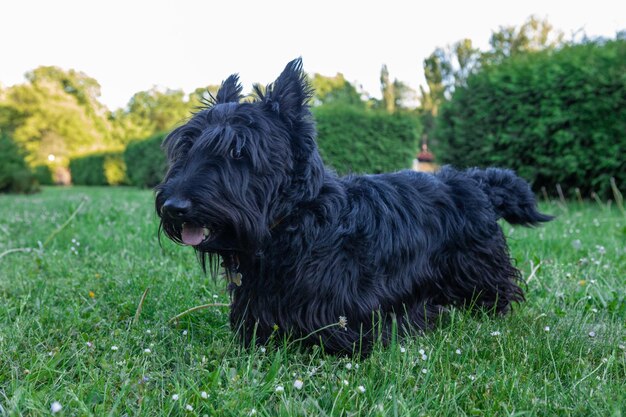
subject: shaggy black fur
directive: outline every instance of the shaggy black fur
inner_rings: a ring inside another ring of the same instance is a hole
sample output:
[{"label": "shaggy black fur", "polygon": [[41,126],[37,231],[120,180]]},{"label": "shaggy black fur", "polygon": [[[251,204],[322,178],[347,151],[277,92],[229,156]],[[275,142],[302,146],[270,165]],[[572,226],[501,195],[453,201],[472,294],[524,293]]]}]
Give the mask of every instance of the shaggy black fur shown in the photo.
[{"label": "shaggy black fur", "polygon": [[222,257],[232,293],[231,324],[245,344],[266,342],[274,335],[300,339],[306,344],[322,344],[327,352],[368,354],[374,340],[388,341],[394,318],[402,332],[429,327],[446,306],[473,306],[504,314],[512,303],[523,300],[519,271],[513,267],[498,219],[529,226],[552,219],[536,210],[536,201],[527,183],[508,170],[496,169],[458,171],[447,166],[434,175],[407,171],[388,174],[340,177],[324,166],[317,149],[315,125],[307,104],[311,93],[299,59],[290,62],[276,81],[264,89],[255,87],[256,101],[244,102],[236,74],[224,81],[216,97],[182,126],[174,130],[164,142],[170,169],[157,189],[156,206],[162,229],[174,241],[190,244],[199,254],[204,267]]}]

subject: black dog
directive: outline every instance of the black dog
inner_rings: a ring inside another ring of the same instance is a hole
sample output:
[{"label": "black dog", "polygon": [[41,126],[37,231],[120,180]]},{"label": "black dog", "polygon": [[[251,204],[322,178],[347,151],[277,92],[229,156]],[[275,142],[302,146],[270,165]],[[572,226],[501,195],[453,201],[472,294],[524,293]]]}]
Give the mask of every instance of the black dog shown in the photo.
[{"label": "black dog", "polygon": [[536,210],[536,201],[527,183],[510,171],[497,169],[459,171],[446,167],[434,175],[407,171],[389,174],[339,177],[323,165],[316,144],[316,129],[307,103],[312,95],[299,59],[289,63],[278,79],[264,90],[255,86],[256,101],[244,102],[236,74],[225,80],[215,98],[184,125],[174,130],[164,142],[170,169],[157,189],[156,206],[162,229],[174,241],[195,247],[205,268],[221,256],[232,294],[231,324],[245,344],[267,342],[272,335],[295,337],[306,344],[322,344],[327,352],[368,354],[374,340],[388,341],[394,319],[400,332],[427,328],[446,306],[473,306],[499,313],[507,312],[511,303],[523,300],[519,271],[512,266],[504,236],[496,220],[501,217],[513,224],[532,225],[552,219]]}]

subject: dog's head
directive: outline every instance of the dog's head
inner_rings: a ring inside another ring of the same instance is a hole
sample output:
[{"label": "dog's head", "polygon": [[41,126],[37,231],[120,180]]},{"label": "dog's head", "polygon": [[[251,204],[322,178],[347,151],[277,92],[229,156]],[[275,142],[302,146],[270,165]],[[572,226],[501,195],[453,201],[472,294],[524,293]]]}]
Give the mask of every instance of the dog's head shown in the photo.
[{"label": "dog's head", "polygon": [[254,101],[243,101],[237,75],[232,75],[223,82],[217,94],[206,107],[195,113],[187,123],[172,131],[162,144],[170,166],[163,181],[156,189],[156,210],[161,219],[162,230],[174,241],[192,246],[200,252],[255,251],[267,240],[273,225],[289,214],[296,204],[315,198],[321,187],[324,169],[315,144],[315,127],[308,105],[312,91],[307,82],[300,58],[289,63],[278,78],[264,89],[256,85]]}]

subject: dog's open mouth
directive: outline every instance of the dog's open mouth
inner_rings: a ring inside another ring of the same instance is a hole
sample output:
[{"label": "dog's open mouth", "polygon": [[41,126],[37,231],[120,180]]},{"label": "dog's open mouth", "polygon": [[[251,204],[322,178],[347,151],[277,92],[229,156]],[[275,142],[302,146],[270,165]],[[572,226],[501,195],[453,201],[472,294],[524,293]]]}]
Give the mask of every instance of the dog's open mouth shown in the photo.
[{"label": "dog's open mouth", "polygon": [[182,227],[181,236],[182,243],[187,245],[194,246],[200,245],[202,243],[211,239],[212,233],[210,229],[206,227],[195,226],[188,223],[183,223]]}]

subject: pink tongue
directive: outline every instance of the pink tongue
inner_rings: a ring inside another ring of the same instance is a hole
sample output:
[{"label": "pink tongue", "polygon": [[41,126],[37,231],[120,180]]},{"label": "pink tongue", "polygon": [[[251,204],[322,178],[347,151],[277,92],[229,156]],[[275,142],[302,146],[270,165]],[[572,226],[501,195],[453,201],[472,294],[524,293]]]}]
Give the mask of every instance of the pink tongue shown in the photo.
[{"label": "pink tongue", "polygon": [[194,246],[198,245],[202,242],[204,238],[203,229],[200,227],[198,227],[183,225],[181,236],[182,240],[184,244]]}]

